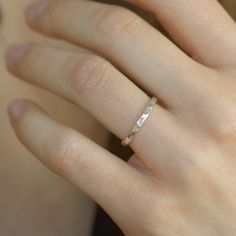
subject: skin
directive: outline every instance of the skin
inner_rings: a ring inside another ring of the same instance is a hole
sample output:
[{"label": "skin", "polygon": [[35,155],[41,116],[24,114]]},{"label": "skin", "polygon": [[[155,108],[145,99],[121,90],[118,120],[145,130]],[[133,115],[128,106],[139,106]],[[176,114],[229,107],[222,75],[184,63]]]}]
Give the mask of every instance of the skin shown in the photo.
[{"label": "skin", "polygon": [[[49,36],[63,39],[77,46],[77,51],[59,49],[48,46],[23,44],[11,47],[7,53],[6,60],[9,70],[21,79],[50,91],[82,107],[88,111],[109,130],[119,137],[124,138],[138,118],[149,100],[148,94],[158,97],[159,101],[144,126],[135,137],[131,144],[134,154],[127,163],[119,159],[84,135],[55,121],[35,103],[27,100],[15,100],[8,109],[12,125],[19,139],[42,163],[80,188],[104,208],[121,228],[126,235],[158,235],[172,236],[179,235],[208,236],[223,235],[232,236],[236,234],[235,220],[236,214],[235,186],[236,186],[235,162],[236,136],[235,132],[236,124],[235,68],[236,62],[236,24],[215,0],[149,0],[129,1],[140,7],[153,12],[179,47],[135,14],[124,8],[92,2],[69,0],[44,0],[30,6],[26,12],[27,23],[34,29]],[[216,21],[220,23],[214,28]],[[84,47],[90,51],[84,52]]]},{"label": "skin", "polygon": [[[69,126],[84,133],[95,141],[105,146],[108,138],[107,131],[98,124],[86,111],[74,106],[51,94],[18,80],[7,72],[3,59],[0,64],[0,72],[1,76],[0,83],[0,127],[1,131],[0,146],[1,153],[0,157],[0,227],[1,235],[35,235],[56,236],[67,235],[90,235],[94,217],[95,207],[93,202],[83,193],[72,185],[48,170],[33,158],[33,155],[20,144],[12,131],[6,112],[6,107],[9,102],[16,98],[23,97],[36,101],[50,111],[50,114],[65,125]],[[23,11],[30,1],[24,0],[19,1],[11,0],[6,1],[0,1],[2,16],[2,20],[0,28],[0,55],[3,58],[9,44],[25,41],[33,42],[65,48],[71,48],[70,45],[60,43],[55,40],[40,36],[31,30],[26,25],[23,18]]]}]

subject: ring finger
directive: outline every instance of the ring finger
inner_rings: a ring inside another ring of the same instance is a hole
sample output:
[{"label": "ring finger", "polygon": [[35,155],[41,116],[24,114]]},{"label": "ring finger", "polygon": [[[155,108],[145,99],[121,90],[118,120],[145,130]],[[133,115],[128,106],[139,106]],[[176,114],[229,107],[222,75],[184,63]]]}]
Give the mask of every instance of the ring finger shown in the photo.
[{"label": "ring finger", "polygon": [[[14,74],[29,82],[43,87],[53,92],[58,94],[75,103],[80,105],[87,110],[105,126],[120,138],[124,138],[128,133],[131,127],[138,119],[149,99],[147,95],[108,62],[100,57],[91,54],[75,53],[68,51],[61,51],[56,49],[33,45],[22,45],[11,48],[7,56],[7,60],[9,68]],[[148,165],[159,166],[160,162],[164,165],[172,165],[166,156],[176,156],[178,153],[183,156],[182,150],[187,149],[186,137],[183,131],[178,125],[171,113],[157,105],[145,125],[135,137],[131,145],[135,152],[146,161]],[[183,140],[181,149],[176,146],[176,137]],[[159,156],[152,152],[154,147],[159,149]],[[166,150],[165,146],[173,144],[173,148]]]}]

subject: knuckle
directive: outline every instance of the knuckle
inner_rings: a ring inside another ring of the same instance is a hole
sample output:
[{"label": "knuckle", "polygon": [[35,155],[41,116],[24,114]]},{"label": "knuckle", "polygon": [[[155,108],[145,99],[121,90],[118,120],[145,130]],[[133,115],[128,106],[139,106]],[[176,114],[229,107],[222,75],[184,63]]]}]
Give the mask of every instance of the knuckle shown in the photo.
[{"label": "knuckle", "polygon": [[53,142],[48,148],[47,152],[49,157],[51,161],[51,165],[55,172],[59,173],[60,175],[64,176],[70,173],[75,166],[80,169],[82,161],[82,150],[81,146],[78,141],[79,140],[76,132],[72,130],[67,130],[69,131],[64,131],[55,138],[56,139],[51,142]]},{"label": "knuckle", "polygon": [[96,35],[100,35],[107,40],[118,40],[123,39],[131,34],[135,32],[135,28],[137,28],[136,26],[139,19],[136,14],[129,10],[122,7],[115,6],[117,7],[109,7],[99,12],[99,14],[95,19],[95,23],[94,28],[96,29],[92,32],[96,33]]},{"label": "knuckle", "polygon": [[108,82],[109,76],[111,73],[111,66],[109,62],[97,56],[88,56],[74,63],[70,72],[66,79],[67,86],[68,86],[77,93],[77,92],[84,93],[88,93],[91,95],[99,95],[103,93],[106,89]]}]

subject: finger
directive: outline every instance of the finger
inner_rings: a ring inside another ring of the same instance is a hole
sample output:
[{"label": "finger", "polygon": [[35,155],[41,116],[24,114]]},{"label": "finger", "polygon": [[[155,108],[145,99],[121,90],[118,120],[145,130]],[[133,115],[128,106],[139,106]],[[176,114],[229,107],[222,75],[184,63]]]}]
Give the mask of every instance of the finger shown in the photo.
[{"label": "finger", "polygon": [[148,168],[147,164],[146,166],[145,163],[136,155],[134,153],[128,161],[128,164],[136,169],[140,172],[144,173],[146,176],[151,174],[151,168]]},{"label": "finger", "polygon": [[209,66],[216,68],[235,66],[236,62],[236,29],[235,22],[216,0],[184,0],[180,1],[164,0],[152,0],[148,1],[144,0],[125,0],[127,1],[140,6],[154,13],[158,19],[168,31],[176,42],[195,59]]},{"label": "finger", "polygon": [[76,131],[65,127],[53,120],[36,105],[28,101],[18,100],[11,105],[9,111],[10,116],[15,132],[21,141],[42,163],[55,172],[71,182],[81,189],[98,203],[113,217],[116,222],[124,227],[127,221],[133,224],[137,223],[134,215],[134,211],[146,211],[146,194],[142,194],[142,191],[149,192],[150,184],[144,176],[129,166],[124,162],[93,142],[89,139]]},{"label": "finger", "polygon": [[[31,26],[40,31],[53,36],[62,38],[100,53],[111,61],[144,89],[154,95],[157,96],[169,106],[181,104],[188,99],[182,95],[183,88],[182,84],[191,79],[193,74],[196,74],[196,63],[187,56],[171,42],[155,29],[146,22],[129,10],[119,7],[93,2],[70,0],[49,0],[47,8],[36,18],[35,14],[41,8],[36,4],[36,8],[30,7],[28,13],[31,17],[28,16]],[[74,20],[79,18],[79,23]]]},{"label": "finger", "polygon": [[[75,103],[80,105],[88,111],[109,130],[122,139],[127,136],[131,128],[141,115],[149,100],[147,95],[110,64],[100,57],[57,50],[39,46],[28,46],[22,45],[11,49],[7,57],[9,68],[11,72],[29,82],[43,87]],[[180,136],[179,140],[186,138],[181,126],[179,127],[173,115],[157,104],[153,110],[145,125],[133,139],[131,146],[136,153],[148,162],[155,168],[163,167],[169,165],[168,156],[175,155],[181,151],[181,149],[165,149],[166,145],[172,145],[176,146],[176,136]],[[159,156],[152,150],[159,149]],[[19,58],[19,51],[21,55]]]},{"label": "finger", "polygon": [[[89,54],[93,53],[94,55],[94,52],[91,52],[91,50],[75,45],[64,41],[55,40],[51,41],[49,40],[46,45],[51,47],[54,48],[61,50],[71,51],[72,52],[85,53]],[[41,44],[44,45],[46,44]],[[9,46],[11,46],[10,44]]]}]

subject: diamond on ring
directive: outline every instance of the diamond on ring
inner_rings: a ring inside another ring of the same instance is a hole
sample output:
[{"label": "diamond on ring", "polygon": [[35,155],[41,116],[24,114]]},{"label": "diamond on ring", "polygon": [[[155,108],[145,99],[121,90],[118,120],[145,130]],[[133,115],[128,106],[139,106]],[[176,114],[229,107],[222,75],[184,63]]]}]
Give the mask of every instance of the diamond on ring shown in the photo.
[{"label": "diamond on ring", "polygon": [[151,113],[155,104],[157,103],[157,98],[153,97],[148,104],[143,113],[140,117],[136,123],[132,128],[129,133],[127,137],[123,139],[121,143],[123,145],[121,146],[126,146],[130,144],[130,143],[134,137],[144,124],[147,119]]}]

